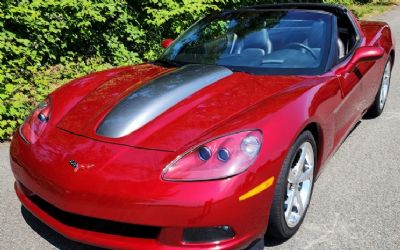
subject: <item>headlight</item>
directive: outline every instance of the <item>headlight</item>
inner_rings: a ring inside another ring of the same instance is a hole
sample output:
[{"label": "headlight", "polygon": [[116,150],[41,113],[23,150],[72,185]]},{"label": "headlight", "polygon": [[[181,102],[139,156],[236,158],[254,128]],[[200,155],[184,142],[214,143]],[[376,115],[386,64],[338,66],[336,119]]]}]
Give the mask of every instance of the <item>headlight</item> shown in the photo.
[{"label": "headlight", "polygon": [[260,150],[262,142],[262,133],[258,130],[235,133],[214,139],[206,142],[186,152],[179,156],[172,162],[164,168],[162,175],[163,180],[180,181],[191,181],[208,180],[226,178],[240,173],[246,170],[256,159]]},{"label": "headlight", "polygon": [[44,130],[47,124],[50,117],[51,109],[51,103],[49,98],[40,103],[32,112],[26,119],[20,128],[19,131],[20,134],[25,141],[29,143],[35,143],[40,136]]}]

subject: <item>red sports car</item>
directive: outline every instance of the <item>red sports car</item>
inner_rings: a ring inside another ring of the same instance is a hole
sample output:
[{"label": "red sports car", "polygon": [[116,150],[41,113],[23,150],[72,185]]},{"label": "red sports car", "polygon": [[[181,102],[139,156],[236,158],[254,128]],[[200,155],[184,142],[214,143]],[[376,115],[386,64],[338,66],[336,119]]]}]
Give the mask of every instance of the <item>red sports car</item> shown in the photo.
[{"label": "red sports car", "polygon": [[72,81],[52,93],[32,113],[14,136],[11,146],[11,165],[16,179],[15,190],[23,205],[44,223],[70,239],[94,245],[116,249],[263,249],[263,234],[286,240],[297,231],[307,212],[315,181],[328,158],[334,153],[357,122],[363,115],[378,116],[383,111],[387,97],[395,54],[390,28],[383,22],[357,21],[350,11],[341,6],[317,4],[283,4],[254,6],[209,15],[192,26],[171,44],[157,61],[95,73]]}]

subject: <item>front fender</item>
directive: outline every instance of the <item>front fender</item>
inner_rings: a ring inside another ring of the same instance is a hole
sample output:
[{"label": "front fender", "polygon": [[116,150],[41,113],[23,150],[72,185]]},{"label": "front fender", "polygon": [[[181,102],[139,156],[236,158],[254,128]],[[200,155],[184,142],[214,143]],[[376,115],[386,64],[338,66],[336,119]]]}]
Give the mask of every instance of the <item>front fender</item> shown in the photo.
[{"label": "front fender", "polygon": [[212,131],[195,142],[198,143],[205,139],[234,131],[250,129],[260,129],[263,134],[263,142],[261,154],[264,158],[264,163],[262,168],[253,170],[256,172],[265,170],[278,176],[280,169],[268,169],[268,162],[279,162],[281,167],[291,146],[304,129],[311,124],[317,125],[318,129],[318,160],[317,170],[318,170],[329,157],[334,149],[335,121],[334,116],[334,112],[341,101],[341,95],[339,82],[336,77],[327,77],[323,79],[314,80],[263,101],[252,107],[245,112],[233,118],[217,129]]}]

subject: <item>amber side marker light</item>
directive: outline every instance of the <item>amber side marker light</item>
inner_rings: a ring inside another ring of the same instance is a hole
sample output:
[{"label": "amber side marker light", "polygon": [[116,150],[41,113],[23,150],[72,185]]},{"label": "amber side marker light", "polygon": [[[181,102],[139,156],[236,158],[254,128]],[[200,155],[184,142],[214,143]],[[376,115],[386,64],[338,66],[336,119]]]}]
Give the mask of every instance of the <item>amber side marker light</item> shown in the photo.
[{"label": "amber side marker light", "polygon": [[239,201],[243,201],[256,195],[267,189],[272,185],[274,181],[274,177],[272,176],[265,181],[258,185],[241,196],[239,197]]}]

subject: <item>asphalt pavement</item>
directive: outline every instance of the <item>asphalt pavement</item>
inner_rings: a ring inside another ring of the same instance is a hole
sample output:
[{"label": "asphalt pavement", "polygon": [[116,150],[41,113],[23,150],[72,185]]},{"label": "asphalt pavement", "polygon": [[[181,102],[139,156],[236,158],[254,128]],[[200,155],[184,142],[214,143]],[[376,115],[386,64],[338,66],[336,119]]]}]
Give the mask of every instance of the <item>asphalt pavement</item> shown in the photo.
[{"label": "asphalt pavement", "polygon": [[[395,40],[398,41],[396,66],[394,66],[389,97],[385,110],[381,117],[371,120],[363,119],[328,163],[316,184],[310,207],[304,222],[297,234],[287,242],[277,242],[267,239],[266,248],[287,249],[400,249],[400,93],[400,5],[388,12],[372,19],[385,21],[390,24]],[[13,177],[10,169],[8,152],[9,144],[0,144],[0,249],[90,249],[91,247],[74,242],[67,239],[50,229],[22,208],[13,190]]]}]

